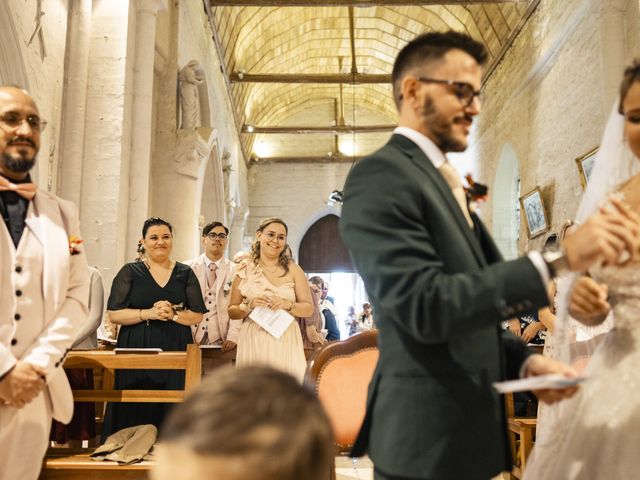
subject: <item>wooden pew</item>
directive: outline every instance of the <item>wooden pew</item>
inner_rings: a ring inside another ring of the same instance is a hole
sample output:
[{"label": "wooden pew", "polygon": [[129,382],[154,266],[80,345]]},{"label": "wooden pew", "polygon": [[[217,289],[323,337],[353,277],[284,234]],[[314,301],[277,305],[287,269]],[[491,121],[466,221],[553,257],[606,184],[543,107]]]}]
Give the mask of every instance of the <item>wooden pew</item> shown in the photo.
[{"label": "wooden pew", "polygon": [[[87,402],[145,402],[180,403],[189,391],[199,385],[201,378],[201,367],[202,357],[200,348],[194,344],[189,344],[186,352],[164,352],[156,354],[117,354],[112,351],[99,350],[89,351],[70,351],[64,363],[64,368],[81,368],[104,369],[104,377],[101,389],[87,390],[73,390],[74,401]],[[131,465],[122,466],[112,462],[103,462],[91,460],[89,456],[93,449],[50,448],[43,461],[43,466],[39,479],[44,480],[71,480],[78,479],[105,480],[118,479],[137,480],[148,479],[147,473],[154,463],[146,461]],[[113,390],[113,373],[115,369],[144,369],[185,370],[185,390]]]},{"label": "wooden pew", "polygon": [[[507,393],[505,396],[505,403],[509,444],[512,456],[513,466],[510,476],[510,480],[522,479],[523,477],[529,455],[533,447],[533,441],[535,434],[537,423],[536,417],[515,417],[515,412],[513,394]],[[517,464],[518,456],[521,461]],[[516,441],[519,440],[519,445]]]}]

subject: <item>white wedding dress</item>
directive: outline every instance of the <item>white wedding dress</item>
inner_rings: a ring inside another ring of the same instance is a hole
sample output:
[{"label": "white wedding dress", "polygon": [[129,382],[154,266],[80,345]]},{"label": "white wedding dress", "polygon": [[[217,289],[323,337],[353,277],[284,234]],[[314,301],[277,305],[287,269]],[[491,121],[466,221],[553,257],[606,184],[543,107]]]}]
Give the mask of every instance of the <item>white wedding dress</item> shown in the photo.
[{"label": "white wedding dress", "polygon": [[637,441],[640,437],[640,262],[624,268],[614,267],[592,269],[591,273],[596,281],[607,284],[609,289],[609,301],[612,307],[614,327],[597,349],[584,373],[589,377],[574,397],[562,403],[554,431],[547,434],[545,440],[535,446],[531,460],[527,465],[525,480],[628,480],[640,478],[640,445]]}]

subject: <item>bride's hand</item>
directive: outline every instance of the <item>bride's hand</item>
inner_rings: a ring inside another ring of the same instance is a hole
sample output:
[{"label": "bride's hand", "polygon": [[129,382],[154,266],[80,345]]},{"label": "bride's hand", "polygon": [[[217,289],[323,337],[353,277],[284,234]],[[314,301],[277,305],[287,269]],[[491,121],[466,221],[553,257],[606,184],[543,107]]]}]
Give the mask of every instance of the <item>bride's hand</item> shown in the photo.
[{"label": "bride's hand", "polygon": [[598,283],[590,277],[582,276],[575,282],[571,292],[569,307],[569,312],[572,317],[587,325],[596,325],[602,322],[610,311],[611,307],[607,300],[608,293],[608,289],[606,285]]},{"label": "bride's hand", "polygon": [[570,235],[565,238],[564,244],[568,266],[572,271],[583,271],[592,265],[600,262],[605,265],[619,265],[629,263],[637,260],[640,252],[640,216],[622,201],[610,197],[610,205],[603,207],[589,218]]}]

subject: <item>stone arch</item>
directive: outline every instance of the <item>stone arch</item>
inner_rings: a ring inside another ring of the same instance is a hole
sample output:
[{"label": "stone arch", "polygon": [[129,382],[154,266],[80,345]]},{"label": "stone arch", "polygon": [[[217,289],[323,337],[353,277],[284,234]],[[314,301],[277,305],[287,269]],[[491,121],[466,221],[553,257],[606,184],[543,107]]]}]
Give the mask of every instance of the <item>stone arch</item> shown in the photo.
[{"label": "stone arch", "polygon": [[518,257],[519,221],[519,204],[520,182],[519,164],[517,156],[512,146],[507,143],[502,148],[494,181],[492,196],[492,231],[495,242],[506,259],[512,259]]}]

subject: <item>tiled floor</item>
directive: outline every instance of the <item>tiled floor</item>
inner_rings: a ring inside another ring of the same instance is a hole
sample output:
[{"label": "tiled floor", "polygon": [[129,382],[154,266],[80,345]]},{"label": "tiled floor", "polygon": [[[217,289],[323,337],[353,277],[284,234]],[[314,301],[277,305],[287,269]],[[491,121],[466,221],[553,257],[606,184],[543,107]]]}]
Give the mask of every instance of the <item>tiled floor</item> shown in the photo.
[{"label": "tiled floor", "polygon": [[[349,457],[336,457],[336,480],[351,480],[355,479],[360,480],[373,480],[373,463],[366,457],[357,459],[355,465]],[[509,480],[509,475],[505,473],[494,478],[493,480]]]},{"label": "tiled floor", "polygon": [[351,480],[355,479],[362,480],[373,480],[373,463],[366,457],[355,460],[355,464],[349,457],[336,457],[336,480]]}]

